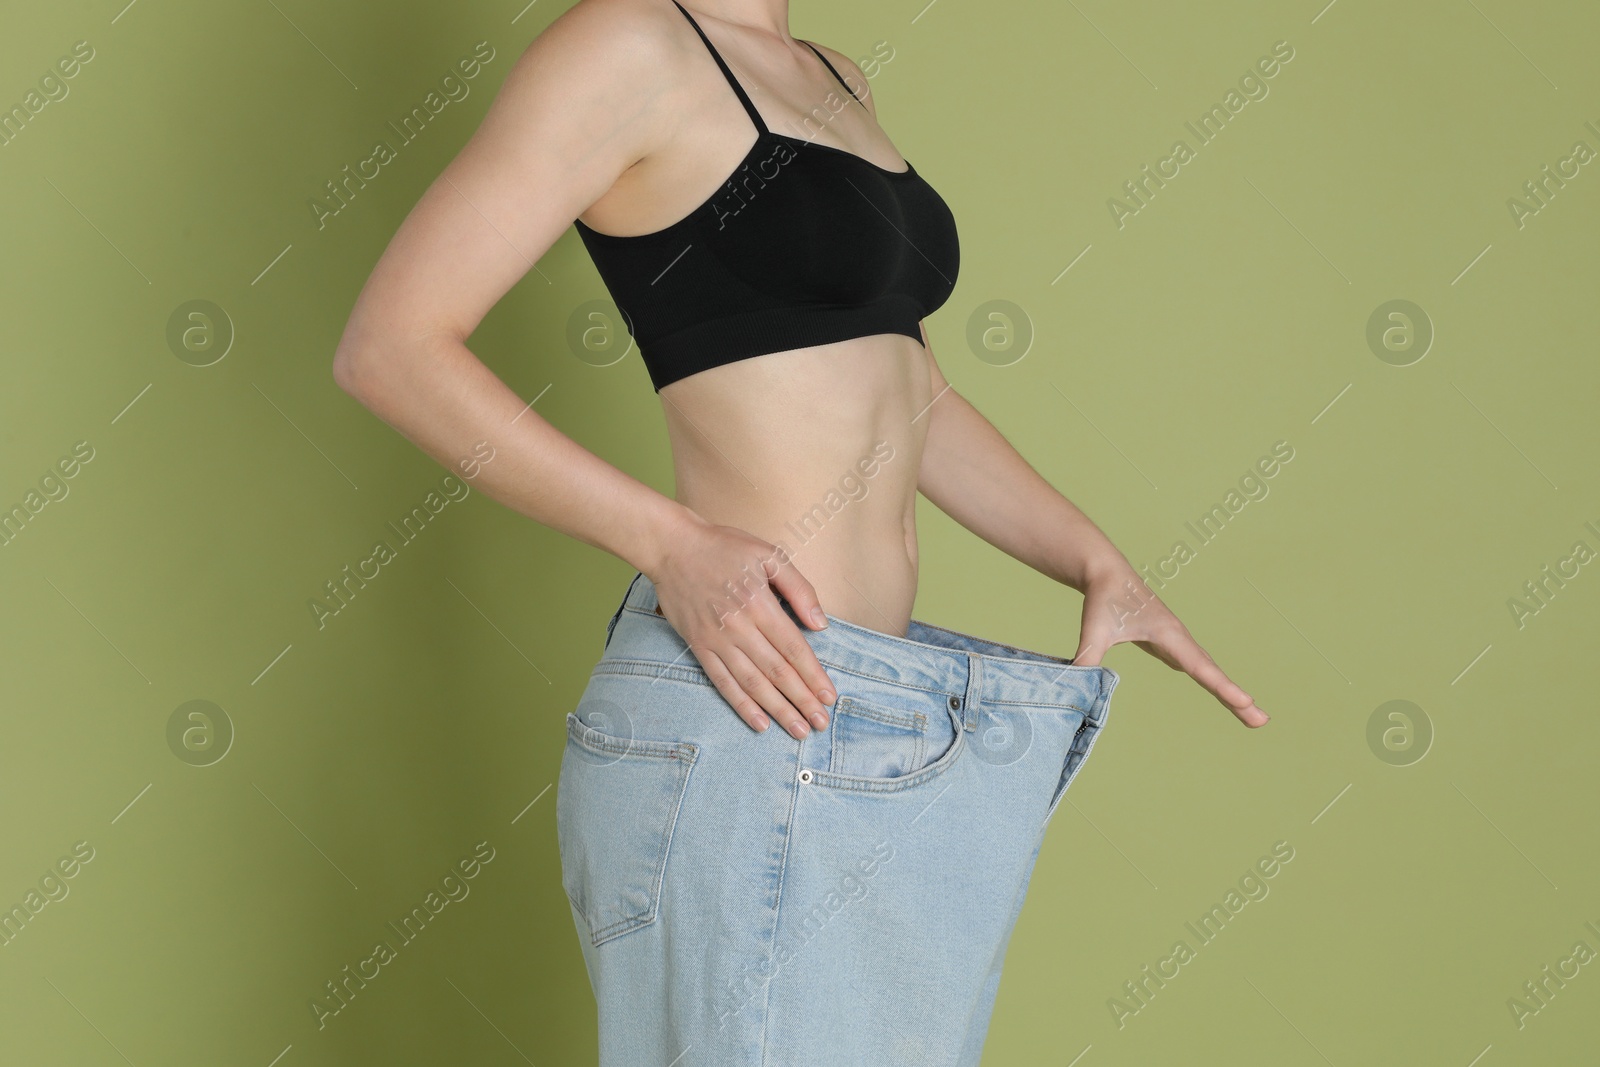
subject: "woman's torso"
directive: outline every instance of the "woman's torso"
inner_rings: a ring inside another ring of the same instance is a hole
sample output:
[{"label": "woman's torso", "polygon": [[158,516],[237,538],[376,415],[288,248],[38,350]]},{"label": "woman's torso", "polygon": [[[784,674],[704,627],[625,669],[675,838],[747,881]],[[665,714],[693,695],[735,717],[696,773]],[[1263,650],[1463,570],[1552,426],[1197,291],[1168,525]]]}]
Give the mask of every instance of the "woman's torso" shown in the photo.
[{"label": "woman's torso", "polygon": [[[920,341],[897,332],[878,333],[739,359],[679,378],[660,387],[676,475],[676,499],[708,521],[745,530],[782,548],[816,589],[825,612],[867,628],[903,636],[912,611],[918,580],[915,498],[932,390],[928,357]],[[874,119],[804,46],[696,14],[701,38],[684,22],[685,63],[662,92],[682,96],[681,119],[666,147],[632,166],[579,220],[595,235],[652,235],[698,208],[752,149],[752,119],[782,136],[792,129],[819,144],[858,157],[818,160],[825,180],[857,191],[872,187],[878,173],[909,168]],[[746,105],[730,89],[730,79],[705,52],[708,43],[722,56],[748,96]],[[815,104],[830,94],[846,106],[819,112]],[[805,113],[826,115],[826,125],[800,123]],[[815,145],[796,149],[804,162]],[[669,20],[662,32],[678,32]]]},{"label": "woman's torso", "polygon": [[885,334],[745,360],[709,370],[666,387],[662,393],[673,454],[678,500],[710,522],[737,527],[781,547],[816,589],[823,609],[832,615],[880,632],[904,635],[916,595],[918,567],[915,509],[918,473],[928,418],[917,416],[930,402],[929,373],[922,347],[907,336]]}]

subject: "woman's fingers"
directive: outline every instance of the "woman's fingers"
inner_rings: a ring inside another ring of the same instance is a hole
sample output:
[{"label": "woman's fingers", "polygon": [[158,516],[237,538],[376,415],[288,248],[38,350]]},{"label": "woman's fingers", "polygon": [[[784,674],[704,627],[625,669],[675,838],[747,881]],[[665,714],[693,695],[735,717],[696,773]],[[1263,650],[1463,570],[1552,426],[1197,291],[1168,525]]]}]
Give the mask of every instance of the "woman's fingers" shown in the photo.
[{"label": "woman's fingers", "polygon": [[1103,656],[1113,642],[1105,631],[1111,628],[1099,622],[1100,614],[1093,611],[1086,605],[1080,631],[1080,640],[1078,648],[1072,659],[1073,664],[1079,666],[1097,666],[1101,664]]},{"label": "woman's fingers", "polygon": [[[760,732],[774,720],[798,740],[829,725],[827,707],[837,699],[835,689],[801,630],[783,609],[772,584],[754,589],[731,611],[721,614],[703,641],[696,635],[697,625],[684,636],[714,686],[748,725]],[[803,604],[808,596],[815,605],[815,592],[790,562],[764,561],[764,577],[772,582],[775,570],[785,571],[788,592]],[[658,600],[667,616],[674,615],[665,596],[658,592]]]},{"label": "woman's fingers", "polygon": [[828,721],[825,705],[833,703],[834,695],[830,680],[801,632],[774,599],[769,609],[757,611],[752,620],[755,629],[741,646],[748,656],[764,674],[808,720],[817,729],[825,729]]},{"label": "woman's fingers", "polygon": [[766,731],[771,721],[756,701],[743,691],[721,658],[708,648],[691,648],[714,686],[740,717],[753,729],[758,732]]},{"label": "woman's fingers", "polygon": [[768,575],[770,586],[788,602],[799,618],[815,629],[823,629],[828,625],[818,597],[812,584],[802,576],[792,561],[779,550],[776,555],[769,563],[774,568]]},{"label": "woman's fingers", "polygon": [[[1252,697],[1225,674],[1208,653],[1185,633],[1164,643],[1160,650],[1152,649],[1158,656],[1191,676],[1235,715],[1244,725],[1254,728],[1264,725],[1270,717],[1255,705]],[[1145,642],[1138,642],[1143,647],[1148,647]]]},{"label": "woman's fingers", "polygon": [[813,698],[825,705],[832,705],[836,697],[834,686],[802,631],[797,627],[776,597],[770,594],[751,616],[757,630],[804,682]]},{"label": "woman's fingers", "polygon": [[804,718],[807,729],[795,735],[802,738],[811,729],[824,730],[827,721],[824,707],[795,671],[763,637],[759,643],[741,649],[754,666],[782,697],[786,706],[794,709]]},{"label": "woman's fingers", "polygon": [[811,730],[805,719],[775,686],[759,666],[738,646],[730,646],[718,652],[742,691],[754,699],[769,716],[797,739],[803,739]]},{"label": "woman's fingers", "polygon": [[813,629],[826,629],[827,622],[814,588],[788,557],[779,552],[770,561],[775,572],[769,574],[770,585],[766,595],[752,605],[755,624],[770,645],[799,679],[805,691],[797,691],[792,686],[779,685],[796,705],[802,707],[819,729],[826,727],[826,712],[810,702],[831,706],[836,701],[836,691],[811,647],[778,602],[780,594],[801,620],[808,620]]},{"label": "woman's fingers", "polygon": [[[786,600],[804,626],[822,630],[827,624],[815,590],[782,548],[736,528],[706,524],[666,556],[659,576],[651,574],[661,612],[696,653],[713,684],[743,718],[758,730],[756,711],[778,722],[799,739],[813,729],[825,729],[828,721],[827,706],[836,702],[836,691],[806,639],[804,630],[790,619],[779,598]],[[710,604],[710,613],[698,609],[697,604]]]}]

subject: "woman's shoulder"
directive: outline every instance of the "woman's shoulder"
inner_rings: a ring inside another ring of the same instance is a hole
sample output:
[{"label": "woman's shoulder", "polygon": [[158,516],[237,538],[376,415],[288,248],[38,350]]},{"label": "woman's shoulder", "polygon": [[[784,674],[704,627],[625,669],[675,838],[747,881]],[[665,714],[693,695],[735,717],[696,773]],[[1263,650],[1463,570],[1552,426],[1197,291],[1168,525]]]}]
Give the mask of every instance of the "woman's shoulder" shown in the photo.
[{"label": "woman's shoulder", "polygon": [[678,95],[692,82],[694,57],[682,36],[690,28],[671,0],[579,0],[548,23],[528,44],[509,70],[501,91],[507,110],[557,109],[568,113],[570,122],[586,128],[585,137],[593,138],[598,130],[604,140],[626,144],[630,163],[654,148],[666,126],[659,120],[662,112],[670,113]]},{"label": "woman's shoulder", "polygon": [[662,64],[669,63],[684,52],[682,35],[687,23],[671,0],[579,0],[556,17],[527,45],[524,57],[557,50],[586,62],[617,63],[608,73],[613,77],[630,70],[643,74],[660,73]]},{"label": "woman's shoulder", "polygon": [[[804,39],[809,44],[815,47],[834,68],[850,89],[876,118],[876,112],[871,91],[870,80],[860,65],[848,56],[839,51],[814,40]],[[875,62],[868,65],[876,67]]]}]

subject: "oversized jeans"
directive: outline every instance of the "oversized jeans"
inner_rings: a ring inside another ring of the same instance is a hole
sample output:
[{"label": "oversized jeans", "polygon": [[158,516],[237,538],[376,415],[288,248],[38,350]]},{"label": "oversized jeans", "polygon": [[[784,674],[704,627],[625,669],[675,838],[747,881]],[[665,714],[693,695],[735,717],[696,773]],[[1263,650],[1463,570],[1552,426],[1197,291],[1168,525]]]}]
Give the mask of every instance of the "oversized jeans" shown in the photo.
[{"label": "oversized jeans", "polygon": [[776,724],[757,734],[734,713],[657,606],[652,582],[636,575],[608,630],[604,652],[568,725],[556,799],[561,868],[598,1010],[600,1067],[712,1067],[977,1066],[1008,947],[1048,822],[1103,726],[1118,674],[913,621],[904,639],[830,617],[826,630],[802,630],[839,694],[826,729],[797,740]]}]

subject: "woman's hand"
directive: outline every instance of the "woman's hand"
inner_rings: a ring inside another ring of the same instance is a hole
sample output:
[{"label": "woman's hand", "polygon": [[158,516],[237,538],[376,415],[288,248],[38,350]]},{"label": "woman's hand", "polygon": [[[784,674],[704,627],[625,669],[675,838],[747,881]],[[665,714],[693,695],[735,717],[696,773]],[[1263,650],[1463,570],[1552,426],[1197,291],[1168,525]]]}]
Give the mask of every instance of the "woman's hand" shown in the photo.
[{"label": "woman's hand", "polygon": [[743,720],[758,732],[767,729],[770,715],[798,739],[828,724],[826,705],[833,705],[837,694],[802,632],[782,609],[777,593],[815,630],[828,625],[814,589],[781,549],[739,529],[701,522],[672,538],[654,574],[647,574],[655,587],[661,612],[687,644],[716,688]]},{"label": "woman's hand", "polygon": [[1251,696],[1229,678],[1129,564],[1122,562],[1096,573],[1086,581],[1079,648],[1073,663],[1085,666],[1098,666],[1104,653],[1115,643],[1131,642],[1175,669],[1188,673],[1247,726],[1257,728],[1269,721],[1269,716],[1256,706]]}]

